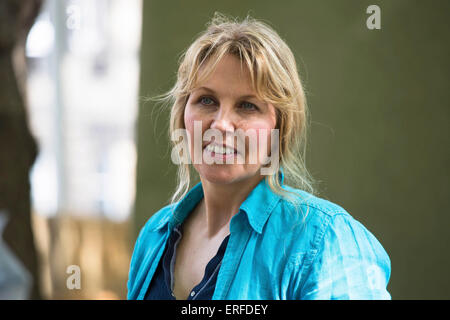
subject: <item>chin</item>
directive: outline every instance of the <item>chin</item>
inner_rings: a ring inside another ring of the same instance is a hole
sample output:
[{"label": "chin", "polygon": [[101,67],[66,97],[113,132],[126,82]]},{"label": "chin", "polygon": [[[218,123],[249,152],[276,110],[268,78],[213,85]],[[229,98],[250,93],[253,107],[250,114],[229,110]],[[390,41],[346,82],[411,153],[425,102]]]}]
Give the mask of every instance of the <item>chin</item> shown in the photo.
[{"label": "chin", "polygon": [[229,184],[243,180],[255,174],[244,172],[238,168],[234,165],[227,165],[221,164],[223,165],[201,165],[196,169],[201,177],[206,180],[212,183],[221,184]]}]

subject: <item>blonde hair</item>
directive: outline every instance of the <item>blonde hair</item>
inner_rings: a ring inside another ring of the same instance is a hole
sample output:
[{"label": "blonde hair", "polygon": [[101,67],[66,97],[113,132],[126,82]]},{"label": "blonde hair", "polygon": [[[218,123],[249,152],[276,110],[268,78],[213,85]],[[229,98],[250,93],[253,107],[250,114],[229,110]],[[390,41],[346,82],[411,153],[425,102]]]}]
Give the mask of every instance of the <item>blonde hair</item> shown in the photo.
[{"label": "blonde hair", "polygon": [[[307,117],[307,108],[304,90],[298,73],[297,66],[294,56],[289,47],[269,25],[248,16],[240,22],[223,14],[216,12],[206,28],[180,57],[176,83],[169,91],[156,97],[156,100],[166,102],[171,106],[169,135],[173,134],[174,130],[184,128],[184,112],[187,101],[192,90],[199,81],[199,68],[205,67],[203,79],[207,78],[224,55],[229,54],[234,55],[244,62],[250,73],[252,84],[258,96],[275,107],[277,114],[277,127],[279,131],[279,163],[284,173],[286,184],[296,188],[302,189],[310,193],[314,193],[313,181],[306,168],[304,157],[306,149]],[[172,197],[172,203],[182,199],[190,189],[191,177],[189,164],[179,164],[178,169],[178,185]],[[271,189],[291,202],[295,203],[299,195],[283,188],[279,182],[278,172],[265,178]],[[173,142],[173,148],[178,143]]]}]

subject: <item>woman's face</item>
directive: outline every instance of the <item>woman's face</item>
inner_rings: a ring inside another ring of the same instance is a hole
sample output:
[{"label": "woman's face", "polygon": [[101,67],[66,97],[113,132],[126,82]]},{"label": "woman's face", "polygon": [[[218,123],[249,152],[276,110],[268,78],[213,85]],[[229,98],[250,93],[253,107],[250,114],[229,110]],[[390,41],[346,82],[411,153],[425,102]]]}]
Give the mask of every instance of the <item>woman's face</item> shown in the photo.
[{"label": "woman's face", "polygon": [[[259,175],[259,170],[265,160],[261,158],[260,154],[270,155],[270,145],[271,131],[276,125],[276,114],[274,106],[258,99],[252,87],[250,75],[245,65],[241,65],[239,59],[229,54],[223,57],[209,77],[197,85],[190,95],[185,108],[184,117],[185,128],[191,138],[189,144],[192,163],[202,179],[215,183],[226,184],[236,182]],[[194,159],[194,153],[199,156]],[[195,142],[198,146],[193,148]],[[213,134],[208,136],[208,132]]]}]

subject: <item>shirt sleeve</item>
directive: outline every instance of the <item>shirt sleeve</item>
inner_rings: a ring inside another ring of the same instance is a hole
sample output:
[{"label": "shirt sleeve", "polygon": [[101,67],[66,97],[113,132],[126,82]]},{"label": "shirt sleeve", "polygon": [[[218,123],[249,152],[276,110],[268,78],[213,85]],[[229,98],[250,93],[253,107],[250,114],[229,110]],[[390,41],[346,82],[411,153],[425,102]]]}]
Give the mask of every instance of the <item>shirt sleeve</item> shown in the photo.
[{"label": "shirt sleeve", "polygon": [[376,238],[360,223],[347,214],[340,214],[332,217],[317,248],[313,249],[314,255],[311,259],[311,264],[304,274],[298,278],[301,282],[300,299],[311,300],[351,299],[368,300],[391,300],[387,287],[390,275],[390,260],[386,252]]}]

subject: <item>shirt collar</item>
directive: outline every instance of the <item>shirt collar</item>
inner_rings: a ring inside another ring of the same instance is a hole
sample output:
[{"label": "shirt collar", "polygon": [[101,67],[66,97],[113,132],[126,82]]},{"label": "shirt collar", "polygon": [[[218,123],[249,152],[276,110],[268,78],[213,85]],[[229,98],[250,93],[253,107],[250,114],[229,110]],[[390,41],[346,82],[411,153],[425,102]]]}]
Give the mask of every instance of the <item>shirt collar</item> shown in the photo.
[{"label": "shirt collar", "polygon": [[[264,226],[273,210],[277,204],[281,197],[281,196],[273,192],[264,177],[260,182],[250,193],[244,202],[241,204],[240,209],[246,213],[250,225],[256,232],[261,233]],[[201,182],[198,182],[186,195],[186,196],[173,206],[172,214],[167,215],[153,230],[158,230],[169,224],[169,230],[171,230],[177,225],[183,222],[185,219],[203,197],[204,196]],[[280,169],[279,174],[280,183],[282,186],[284,179],[284,174],[282,169]]]}]

